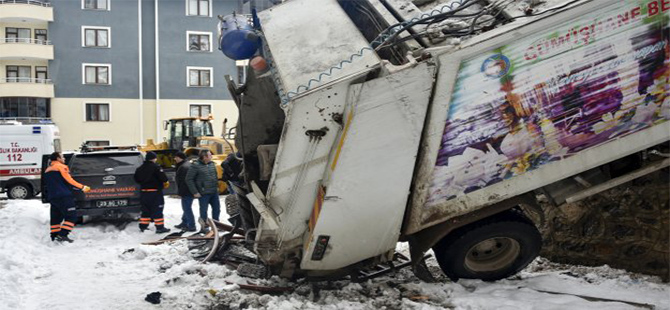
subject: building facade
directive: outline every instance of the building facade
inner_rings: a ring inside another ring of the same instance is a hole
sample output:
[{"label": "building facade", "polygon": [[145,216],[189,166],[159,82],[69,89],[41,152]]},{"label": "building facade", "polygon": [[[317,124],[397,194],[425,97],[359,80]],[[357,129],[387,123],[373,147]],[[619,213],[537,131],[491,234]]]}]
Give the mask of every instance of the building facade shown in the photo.
[{"label": "building facade", "polygon": [[128,145],[145,143],[148,138],[161,142],[167,133],[163,128],[163,122],[169,118],[213,115],[215,135],[221,132],[223,119],[227,118],[230,124],[236,124],[237,109],[228,92],[224,76],[229,75],[235,78],[240,75],[235,62],[227,58],[218,50],[217,33],[217,15],[225,15],[242,10],[247,3],[240,0],[66,0],[54,1],[20,0],[0,0],[0,56],[0,117],[49,117],[59,126],[64,151],[76,149],[83,143],[94,145]]},{"label": "building facade", "polygon": [[54,48],[48,37],[48,27],[53,20],[53,8],[47,3],[28,1],[22,1],[26,3],[14,3],[20,1],[11,1],[5,0],[0,2],[0,117],[36,117],[43,118],[51,116],[50,105],[54,95],[54,86],[48,75],[48,62],[54,59]]}]

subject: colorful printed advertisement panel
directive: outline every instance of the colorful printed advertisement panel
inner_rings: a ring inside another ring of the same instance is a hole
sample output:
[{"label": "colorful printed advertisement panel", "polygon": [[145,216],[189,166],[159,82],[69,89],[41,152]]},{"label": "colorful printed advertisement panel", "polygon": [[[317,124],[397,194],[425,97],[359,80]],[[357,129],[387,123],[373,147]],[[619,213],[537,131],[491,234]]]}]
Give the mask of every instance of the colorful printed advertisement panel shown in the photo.
[{"label": "colorful printed advertisement panel", "polygon": [[541,169],[544,164],[571,156],[579,156],[579,152],[631,133],[640,131],[670,119],[670,0],[653,1],[617,1],[600,10],[564,24],[542,34],[524,39],[463,61],[459,69],[426,206],[435,205],[520,175],[535,169]]}]

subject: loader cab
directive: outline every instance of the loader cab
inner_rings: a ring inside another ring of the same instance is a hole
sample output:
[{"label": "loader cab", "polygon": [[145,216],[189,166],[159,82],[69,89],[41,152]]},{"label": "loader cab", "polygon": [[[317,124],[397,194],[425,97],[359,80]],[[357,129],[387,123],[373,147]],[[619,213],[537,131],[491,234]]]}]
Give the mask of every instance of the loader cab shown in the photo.
[{"label": "loader cab", "polygon": [[190,118],[171,119],[165,122],[165,130],[169,129],[169,148],[178,150],[197,146],[197,137],[208,136],[213,136],[213,131],[211,121],[209,118],[197,118],[194,117]]}]

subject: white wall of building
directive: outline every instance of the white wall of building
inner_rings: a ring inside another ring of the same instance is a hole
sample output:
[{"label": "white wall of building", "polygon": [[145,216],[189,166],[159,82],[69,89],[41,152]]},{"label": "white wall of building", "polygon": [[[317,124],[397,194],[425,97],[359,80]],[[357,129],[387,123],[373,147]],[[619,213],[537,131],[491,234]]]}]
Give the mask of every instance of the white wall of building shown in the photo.
[{"label": "white wall of building", "polygon": [[[143,100],[143,120],[138,119],[140,99],[99,98],[53,98],[51,105],[51,113],[53,121],[60,127],[61,142],[64,150],[74,150],[79,148],[83,142],[91,140],[106,140],[115,145],[129,145],[144,144],[148,138],[155,141],[156,133],[156,100]],[[235,126],[238,118],[238,110],[233,100],[172,100],[160,99],[160,121],[178,117],[189,117],[189,104],[211,104],[212,110],[214,135],[221,135],[223,118],[227,118],[229,127]],[[110,121],[86,121],[85,103],[106,103],[110,105]],[[161,132],[161,138],[167,137],[167,132]],[[144,136],[140,137],[141,130]]]}]

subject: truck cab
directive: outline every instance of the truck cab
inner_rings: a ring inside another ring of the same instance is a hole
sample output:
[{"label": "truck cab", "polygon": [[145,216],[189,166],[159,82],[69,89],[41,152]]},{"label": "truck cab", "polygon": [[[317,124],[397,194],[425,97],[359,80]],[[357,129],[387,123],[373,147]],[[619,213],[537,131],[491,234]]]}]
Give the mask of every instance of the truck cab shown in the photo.
[{"label": "truck cab", "polygon": [[214,136],[211,122],[211,119],[203,118],[190,117],[188,118],[175,118],[171,119],[165,123],[166,130],[169,130],[169,135],[168,148],[171,149],[182,150],[189,147],[195,147],[197,144],[197,137],[210,137]]}]

